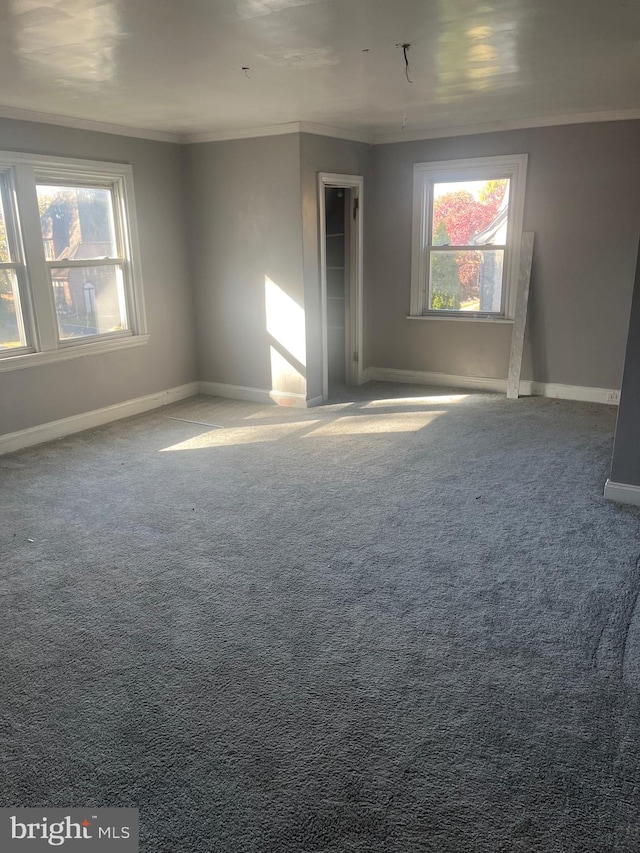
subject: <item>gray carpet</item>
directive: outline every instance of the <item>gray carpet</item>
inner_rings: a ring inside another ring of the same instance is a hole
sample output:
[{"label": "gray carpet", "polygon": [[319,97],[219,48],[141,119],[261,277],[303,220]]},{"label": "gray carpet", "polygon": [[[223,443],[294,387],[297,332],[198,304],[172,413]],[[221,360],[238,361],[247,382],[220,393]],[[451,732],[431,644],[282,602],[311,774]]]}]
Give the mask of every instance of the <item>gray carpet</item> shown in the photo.
[{"label": "gray carpet", "polygon": [[640,846],[640,615],[634,613],[640,581],[640,513],[601,498],[611,454],[615,409],[533,398],[512,402],[494,394],[438,399],[443,391],[370,384],[350,400],[307,412],[202,398],[0,459],[3,779],[2,806],[139,806],[143,852],[394,853],[468,851],[637,851]]}]

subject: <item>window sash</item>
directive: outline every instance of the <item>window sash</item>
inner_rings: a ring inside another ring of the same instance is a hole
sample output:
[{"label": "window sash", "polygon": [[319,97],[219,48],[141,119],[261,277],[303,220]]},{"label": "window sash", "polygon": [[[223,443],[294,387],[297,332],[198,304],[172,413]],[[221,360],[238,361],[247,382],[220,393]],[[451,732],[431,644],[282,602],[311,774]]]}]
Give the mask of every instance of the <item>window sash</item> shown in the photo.
[{"label": "window sash", "polygon": [[[45,363],[47,352],[52,356],[76,345],[87,352],[94,342],[98,345],[96,351],[101,352],[110,343],[137,337],[143,342],[147,339],[146,318],[142,296],[140,264],[131,168],[127,165],[72,160],[0,151],[0,180],[10,261],[0,263],[0,269],[11,270],[17,279],[22,325],[27,346],[3,349],[0,354],[4,369],[11,369],[8,360],[19,355],[15,366],[26,366],[29,354],[33,354],[34,363]],[[43,185],[105,189],[111,194],[111,217],[113,237],[110,251],[116,254],[112,257],[46,260],[38,206],[37,187]],[[129,328],[60,340],[52,277],[56,269],[112,267],[120,269],[124,311],[120,316]]]},{"label": "window sash", "polygon": [[[429,181],[428,192],[428,207],[427,216],[428,238],[426,271],[427,275],[425,299],[423,306],[424,315],[436,315],[445,313],[450,316],[459,315],[470,317],[477,316],[492,316],[503,317],[505,312],[505,275],[504,262],[501,275],[500,300],[500,307],[493,311],[477,311],[458,309],[436,308],[432,307],[433,295],[433,275],[432,252],[464,252],[488,250],[494,251],[507,250],[507,244],[460,245],[454,244],[447,244],[439,246],[433,243],[433,227],[435,208],[435,185],[443,183],[449,183],[439,178],[433,178]],[[493,180],[510,179],[509,175],[492,173],[492,178],[486,178],[482,174],[464,176],[468,180]],[[508,217],[507,235],[510,233],[509,226],[511,219],[511,211],[509,208]]]},{"label": "window sash", "polygon": [[12,285],[17,331],[20,340],[25,342],[17,346],[0,347],[0,358],[5,358],[34,351],[30,339],[30,330],[27,322],[28,316],[25,310],[23,294],[24,294],[24,289],[21,284],[23,277],[23,268],[21,264],[3,262],[0,266],[0,270],[6,270],[14,274],[14,282]]},{"label": "window sash", "polygon": [[496,244],[488,243],[486,244],[462,245],[443,245],[431,244],[425,247],[427,251],[440,251],[444,252],[449,251],[454,252],[463,251],[506,251],[508,248],[508,244]]},{"label": "window sash", "polygon": [[[65,265],[55,267],[52,269],[63,269],[90,270],[111,267],[120,272],[120,282],[117,276],[114,281],[116,289],[115,294],[115,301],[117,305],[117,311],[113,317],[124,327],[107,331],[98,331],[86,334],[79,334],[68,337],[62,337],[62,324],[75,327],[79,330],[84,327],[73,323],[74,314],[68,317],[60,312],[56,297],[64,281],[78,295],[78,282],[71,283],[68,279],[59,279],[57,285],[50,270],[49,279],[53,294],[56,314],[56,329],[58,346],[65,347],[72,343],[80,341],[86,344],[98,338],[105,339],[112,337],[130,336],[132,332],[129,311],[129,302],[127,298],[127,286],[125,268],[122,264],[116,263],[102,264],[95,268],[92,260],[72,268]],[[114,304],[114,293],[106,294],[103,290],[103,295]],[[105,319],[103,311],[94,312],[101,322]],[[88,319],[88,313],[75,315],[75,320],[82,316]]]},{"label": "window sash", "polygon": [[46,261],[48,269],[84,268],[104,266],[125,266],[127,262],[126,258],[116,257],[107,257],[103,258],[65,259],[53,261]]},{"label": "window sash", "polygon": [[460,316],[469,318],[478,317],[504,317],[505,291],[505,267],[506,247],[502,246],[486,245],[488,246],[452,247],[454,252],[484,252],[501,253],[503,257],[500,286],[500,307],[495,310],[481,309],[473,310],[458,308],[449,309],[440,307],[432,308],[433,296],[433,273],[432,254],[446,253],[450,247],[429,247],[427,254],[427,267],[426,298],[424,316],[444,314],[448,316]]},{"label": "window sash", "polygon": [[[470,319],[512,319],[514,314],[520,244],[522,238],[527,159],[526,154],[485,157],[452,161],[440,161],[414,164],[414,171],[411,303],[409,315],[413,317],[427,316],[434,317],[443,316]],[[506,244],[488,244],[468,246],[435,246],[432,237],[434,188],[435,184],[496,179],[509,179],[510,189]],[[430,309],[430,272],[432,251],[504,251],[501,312]]]},{"label": "window sash", "polygon": [[0,195],[4,216],[6,244],[10,261],[0,263],[0,269],[8,270],[14,273],[15,281],[14,304],[19,336],[24,343],[22,346],[7,348],[0,351],[0,357],[4,359],[34,351],[35,334],[32,305],[17,211],[14,176],[11,169],[0,167]]},{"label": "window sash", "polygon": [[123,262],[127,262],[126,219],[123,215],[125,208],[125,200],[122,194],[119,181],[109,180],[77,180],[61,175],[54,177],[51,172],[34,171],[36,187],[45,186],[63,186],[67,188],[108,190],[111,197],[111,214],[113,218],[113,227],[117,256],[106,256]]}]

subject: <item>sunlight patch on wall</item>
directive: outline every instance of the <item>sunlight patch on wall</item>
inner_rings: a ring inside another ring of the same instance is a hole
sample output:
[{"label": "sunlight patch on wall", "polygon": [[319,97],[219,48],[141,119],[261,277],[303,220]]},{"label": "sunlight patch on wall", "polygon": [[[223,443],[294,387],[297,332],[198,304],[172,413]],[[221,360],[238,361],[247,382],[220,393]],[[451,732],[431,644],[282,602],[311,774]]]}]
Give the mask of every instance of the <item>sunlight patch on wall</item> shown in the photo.
[{"label": "sunlight patch on wall", "polygon": [[306,390],[305,370],[306,366],[306,348],[305,315],[304,309],[269,277],[265,275],[265,307],[267,331],[273,341],[270,347],[271,375],[271,390],[299,393]]}]

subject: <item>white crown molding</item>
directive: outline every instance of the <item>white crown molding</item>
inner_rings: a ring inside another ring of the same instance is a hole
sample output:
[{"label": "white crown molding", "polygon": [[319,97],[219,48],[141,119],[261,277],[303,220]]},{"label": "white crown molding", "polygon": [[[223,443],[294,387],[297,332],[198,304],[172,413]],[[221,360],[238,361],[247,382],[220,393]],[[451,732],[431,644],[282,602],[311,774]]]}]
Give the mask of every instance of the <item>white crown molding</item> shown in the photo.
[{"label": "white crown molding", "polygon": [[348,141],[358,142],[369,145],[373,143],[373,134],[362,130],[353,130],[303,121],[299,123],[301,133],[305,133],[347,140]]},{"label": "white crown molding", "polygon": [[640,109],[629,109],[627,110],[615,110],[576,114],[555,115],[530,119],[508,121],[497,121],[465,126],[384,133],[373,134],[372,144],[376,145],[444,138],[535,128],[586,123],[594,123],[640,119]]},{"label": "white crown molding", "polygon": [[191,133],[185,134],[180,137],[181,144],[196,144],[210,142],[226,141],[266,136],[283,135],[300,132],[300,122],[290,122],[275,125],[237,130]]},{"label": "white crown molding", "polygon": [[64,437],[69,435],[152,410],[196,395],[199,389],[196,381],[159,392],[105,407],[0,436],[0,455]]},{"label": "white crown molding", "polygon": [[292,122],[274,125],[250,128],[240,130],[220,131],[186,134],[180,138],[181,144],[193,144],[272,136],[278,135],[306,133],[331,137],[368,144],[372,144],[372,136],[362,132],[307,122]]},{"label": "white crown molding", "polygon": [[86,119],[51,114],[11,107],[0,106],[0,118],[48,124],[84,130],[163,142],[180,143],[180,135],[174,133],[136,128]]},{"label": "white crown molding", "polygon": [[169,143],[192,144],[298,133],[306,133],[374,145],[398,143],[533,128],[575,124],[631,120],[640,119],[640,109],[613,110],[576,114],[556,115],[530,119],[499,121],[456,127],[378,133],[301,121],[235,130],[183,133],[146,129],[62,115],[58,115],[7,106],[0,106],[0,118],[48,124],[76,129]]}]

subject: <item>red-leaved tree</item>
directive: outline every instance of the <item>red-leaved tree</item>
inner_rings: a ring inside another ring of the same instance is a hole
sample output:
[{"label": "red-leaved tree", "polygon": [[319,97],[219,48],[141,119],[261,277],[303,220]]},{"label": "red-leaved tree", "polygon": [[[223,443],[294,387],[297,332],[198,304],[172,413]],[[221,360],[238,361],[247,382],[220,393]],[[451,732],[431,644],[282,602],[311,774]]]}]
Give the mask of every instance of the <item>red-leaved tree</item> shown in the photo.
[{"label": "red-leaved tree", "polygon": [[[440,244],[459,245],[470,245],[474,236],[487,228],[496,217],[501,206],[508,183],[506,179],[487,181],[478,194],[478,198],[466,190],[459,190],[442,195],[434,203],[433,233]],[[455,254],[458,271],[458,276],[463,288],[463,295],[467,298],[476,295],[479,271],[483,257],[477,252],[465,252]],[[446,231],[446,237],[443,243],[440,239]]]},{"label": "red-leaved tree", "polygon": [[474,235],[482,231],[489,226],[496,216],[503,200],[508,180],[492,180],[486,182],[477,199],[468,191],[462,190],[448,193],[441,196],[434,202],[434,234],[437,230],[439,225],[443,221],[451,245],[468,245]]}]

